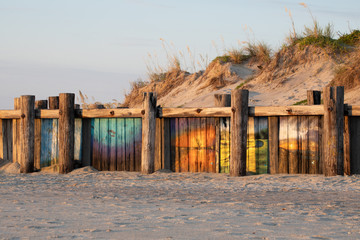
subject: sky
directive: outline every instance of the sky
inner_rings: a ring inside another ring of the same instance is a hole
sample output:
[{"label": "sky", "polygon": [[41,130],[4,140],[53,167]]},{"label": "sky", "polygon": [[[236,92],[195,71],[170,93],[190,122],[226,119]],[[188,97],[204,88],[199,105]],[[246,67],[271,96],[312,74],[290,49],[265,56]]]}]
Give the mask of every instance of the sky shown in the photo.
[{"label": "sky", "polygon": [[[301,6],[300,1],[262,0],[245,1],[241,0],[78,0],[0,0],[0,90],[0,109],[13,109],[13,98],[23,95],[36,95],[37,101],[66,92],[78,94],[79,90],[86,94],[90,101],[110,102],[114,100],[122,101],[125,93],[129,91],[131,81],[147,80],[147,66],[166,66],[167,60],[163,45],[171,52],[183,54],[182,63],[183,69],[189,71],[200,70],[199,61],[203,64],[230,49],[240,47],[244,41],[263,41],[276,50],[280,48],[292,27],[290,18],[285,8],[291,11],[297,32],[302,32],[304,25],[311,26],[312,22],[309,9],[322,27],[331,22],[336,32],[345,33],[352,29],[360,29],[360,0],[345,0],[341,1],[327,0],[307,1],[308,9]],[[191,60],[187,48],[190,48]],[[200,55],[206,60],[201,61]]]}]

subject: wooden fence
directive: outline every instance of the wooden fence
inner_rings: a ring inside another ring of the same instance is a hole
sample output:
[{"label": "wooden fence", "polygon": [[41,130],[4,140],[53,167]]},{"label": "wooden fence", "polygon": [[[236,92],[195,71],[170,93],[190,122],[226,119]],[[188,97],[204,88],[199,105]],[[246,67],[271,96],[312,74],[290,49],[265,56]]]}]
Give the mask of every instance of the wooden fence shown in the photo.
[{"label": "wooden fence", "polygon": [[[360,106],[344,106],[340,88],[340,93],[329,95],[331,106],[326,105],[330,101],[324,100],[324,105],[275,107],[248,107],[245,100],[240,103],[245,104],[248,114],[238,121],[245,125],[245,134],[234,121],[234,114],[238,111],[234,103],[230,107],[230,95],[215,96],[217,107],[211,108],[156,108],[156,99],[151,93],[145,100],[151,103],[142,109],[77,109],[73,104],[61,104],[61,99],[65,97],[75,98],[73,94],[60,94],[60,101],[58,97],[49,98],[49,110],[46,101],[34,101],[34,96],[25,96],[15,99],[15,110],[0,110],[0,158],[20,163],[22,172],[29,172],[51,166],[57,166],[60,172],[70,172],[74,166],[92,166],[99,170],[122,171],[141,171],[147,174],[160,169],[170,169],[175,172],[210,172],[229,173],[234,176],[243,174],[241,168],[245,168],[246,174],[282,173],[321,174],[330,175],[360,173],[360,151],[356,145],[360,140]],[[311,91],[307,99],[310,104],[320,104],[318,92]],[[338,95],[343,108],[332,117],[326,116],[326,112],[332,112],[339,108],[336,104]],[[71,117],[65,117],[68,123],[60,123],[66,112]],[[65,140],[61,141],[60,135],[65,132]],[[326,91],[337,91],[337,88],[327,88]],[[238,147],[245,142],[245,147]],[[221,97],[228,101],[220,101]],[[231,170],[231,166],[235,166],[235,170]],[[238,151],[234,156],[234,149]]]}]

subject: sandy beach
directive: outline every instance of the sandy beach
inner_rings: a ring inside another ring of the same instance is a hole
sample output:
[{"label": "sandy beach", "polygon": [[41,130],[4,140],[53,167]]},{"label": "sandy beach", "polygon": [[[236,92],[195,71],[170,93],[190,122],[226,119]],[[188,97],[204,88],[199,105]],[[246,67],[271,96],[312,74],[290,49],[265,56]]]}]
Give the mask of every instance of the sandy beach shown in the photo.
[{"label": "sandy beach", "polygon": [[0,173],[0,239],[51,239],[55,238],[70,239],[335,239],[360,239],[360,175],[348,176],[326,177],[319,175],[261,175],[233,178],[226,174],[157,172],[151,175],[144,175],[134,172],[100,172],[87,167],[65,175],[45,173],[21,174]]}]

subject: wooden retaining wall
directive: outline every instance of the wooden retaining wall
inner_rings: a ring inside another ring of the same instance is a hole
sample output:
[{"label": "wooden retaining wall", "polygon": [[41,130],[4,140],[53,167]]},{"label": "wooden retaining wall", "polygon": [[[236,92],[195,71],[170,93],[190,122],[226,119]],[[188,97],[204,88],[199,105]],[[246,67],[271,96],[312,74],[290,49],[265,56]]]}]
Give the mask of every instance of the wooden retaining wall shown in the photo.
[{"label": "wooden retaining wall", "polygon": [[[297,174],[323,174],[330,165],[326,163],[325,152],[330,143],[324,137],[325,126],[324,113],[333,109],[322,105],[312,106],[262,107],[249,107],[246,134],[246,144],[244,164],[246,168],[246,174],[284,173]],[[154,131],[154,147],[147,148],[150,152],[150,160],[147,172],[162,169],[169,169],[175,172],[202,172],[229,173],[232,159],[231,150],[234,146],[231,137],[231,113],[235,109],[231,107],[217,107],[213,108],[158,108],[157,117],[153,127]],[[141,109],[74,109],[74,131],[73,162],[78,166],[92,166],[99,170],[112,171],[141,171],[144,146],[142,138],[147,131],[143,126],[145,110]],[[59,165],[59,116],[62,112],[57,109],[41,109],[35,103],[34,142],[34,169],[39,170],[46,167]],[[344,118],[343,125],[343,136],[337,136],[344,140],[335,161],[337,174],[351,174],[360,173],[360,151],[356,145],[360,140],[360,106],[345,106],[345,111],[340,115]],[[20,143],[22,134],[20,127],[22,116],[15,103],[15,110],[0,110],[0,158],[16,162],[22,164]]]}]

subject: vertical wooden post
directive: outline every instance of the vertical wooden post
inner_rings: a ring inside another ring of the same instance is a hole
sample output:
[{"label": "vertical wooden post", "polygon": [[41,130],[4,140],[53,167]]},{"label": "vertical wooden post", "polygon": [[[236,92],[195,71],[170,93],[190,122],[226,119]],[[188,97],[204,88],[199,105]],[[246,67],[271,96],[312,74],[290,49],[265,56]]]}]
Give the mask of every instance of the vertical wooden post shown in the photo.
[{"label": "vertical wooden post", "polygon": [[279,117],[275,116],[276,117],[268,117],[269,141],[269,173],[271,174],[275,174],[279,173],[279,169],[278,171],[279,165]]},{"label": "vertical wooden post", "polygon": [[74,166],[74,133],[75,129],[74,108],[75,94],[71,93],[61,93],[59,96],[59,173],[67,173],[72,171]]},{"label": "vertical wooden post", "polygon": [[20,129],[21,150],[20,165],[20,173],[28,173],[33,172],[34,162],[34,125],[35,113],[34,109],[35,103],[35,96],[29,95],[21,96],[20,101],[21,104],[20,108],[21,112]]},{"label": "vertical wooden post", "polygon": [[351,161],[350,153],[351,155],[350,140],[350,125],[348,113],[348,106],[346,103],[344,106],[345,110],[344,123],[344,174],[346,175],[350,175],[351,173],[351,164],[350,159]]},{"label": "vertical wooden post", "polygon": [[344,87],[324,87],[324,132],[324,142],[323,140],[324,148],[324,172],[325,176],[335,176],[336,174],[340,175],[344,175],[344,147],[343,143],[344,125]]},{"label": "vertical wooden post", "polygon": [[57,96],[51,96],[48,98],[49,108],[50,109],[59,109],[59,97]]},{"label": "vertical wooden post", "polygon": [[[13,162],[17,162],[20,163],[20,151],[21,153],[20,144],[20,120],[18,119],[13,119],[13,158]],[[14,110],[20,110],[20,98],[14,98]]]},{"label": "vertical wooden post", "polygon": [[231,105],[231,95],[229,94],[214,94],[214,102],[216,107],[230,107]]},{"label": "vertical wooden post", "polygon": [[[216,117],[215,122],[216,139],[215,150],[215,156],[216,172],[219,173],[221,168],[220,167],[220,153],[220,140],[221,136],[220,129],[220,119]],[[214,99],[215,107],[230,107],[231,105],[231,94],[214,94]]]},{"label": "vertical wooden post", "polygon": [[154,172],[155,154],[155,150],[156,116],[156,104],[157,100],[155,95],[151,91],[143,94],[143,108],[142,112],[143,116],[142,121],[142,147],[141,172],[144,174],[150,174]]},{"label": "vertical wooden post", "polygon": [[230,166],[230,176],[246,176],[246,163],[247,141],[248,113],[248,98],[249,94],[248,90],[241,90],[237,89],[232,91],[231,98],[231,108],[231,140],[230,147],[231,151]]},{"label": "vertical wooden post", "polygon": [[320,105],[321,103],[321,93],[320,91],[308,90],[307,93],[307,105]]},{"label": "vertical wooden post", "polygon": [[[34,165],[35,169],[39,170],[41,168],[40,164],[41,160],[41,124],[42,120],[40,119],[35,119],[34,136]],[[48,101],[46,100],[37,100],[39,101],[35,101],[35,109],[47,109]]]},{"label": "vertical wooden post", "polygon": [[48,101],[46,100],[39,100],[35,101],[35,109],[47,109]]}]

